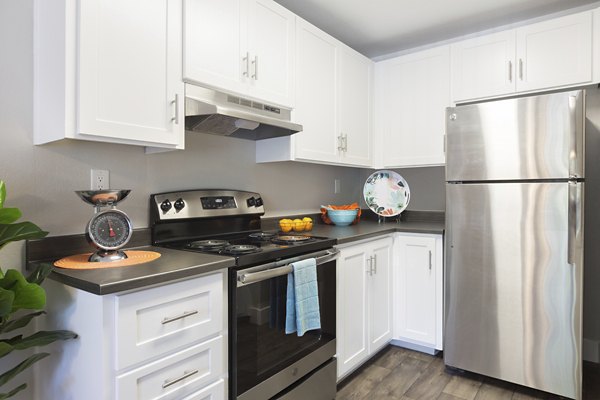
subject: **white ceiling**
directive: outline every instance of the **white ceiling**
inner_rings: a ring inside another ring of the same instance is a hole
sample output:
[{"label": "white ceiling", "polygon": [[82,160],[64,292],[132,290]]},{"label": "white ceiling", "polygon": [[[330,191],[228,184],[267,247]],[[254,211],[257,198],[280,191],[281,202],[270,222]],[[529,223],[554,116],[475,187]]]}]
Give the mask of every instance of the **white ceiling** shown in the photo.
[{"label": "white ceiling", "polygon": [[519,21],[594,3],[599,0],[415,0],[274,0],[321,29],[369,57],[375,57],[496,27]]}]

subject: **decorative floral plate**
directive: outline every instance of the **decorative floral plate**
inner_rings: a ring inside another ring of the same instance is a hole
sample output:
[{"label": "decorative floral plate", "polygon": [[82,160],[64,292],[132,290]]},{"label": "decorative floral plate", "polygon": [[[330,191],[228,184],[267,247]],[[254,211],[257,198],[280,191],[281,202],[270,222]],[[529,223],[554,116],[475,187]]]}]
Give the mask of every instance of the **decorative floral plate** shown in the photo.
[{"label": "decorative floral plate", "polygon": [[396,172],[389,170],[381,170],[370,175],[366,181],[363,190],[364,199],[368,207],[374,212],[379,215],[387,217],[395,216],[401,213],[408,205],[410,198],[410,190],[408,185],[404,178]]}]

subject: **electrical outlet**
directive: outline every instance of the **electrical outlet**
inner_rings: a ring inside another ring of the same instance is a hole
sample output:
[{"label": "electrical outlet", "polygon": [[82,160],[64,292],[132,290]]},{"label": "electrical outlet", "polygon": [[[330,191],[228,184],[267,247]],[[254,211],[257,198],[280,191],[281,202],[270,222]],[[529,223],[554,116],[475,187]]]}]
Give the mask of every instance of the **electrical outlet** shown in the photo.
[{"label": "electrical outlet", "polygon": [[104,190],[108,189],[110,184],[109,181],[109,170],[99,170],[91,169],[91,190]]},{"label": "electrical outlet", "polygon": [[339,194],[341,189],[340,188],[341,184],[341,180],[339,179],[334,179],[334,194]]}]

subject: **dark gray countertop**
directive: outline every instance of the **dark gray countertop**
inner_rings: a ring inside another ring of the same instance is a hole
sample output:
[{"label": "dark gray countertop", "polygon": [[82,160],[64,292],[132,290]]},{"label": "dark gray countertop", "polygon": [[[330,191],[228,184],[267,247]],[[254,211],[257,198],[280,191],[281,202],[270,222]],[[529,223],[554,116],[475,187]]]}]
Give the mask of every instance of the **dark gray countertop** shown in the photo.
[{"label": "dark gray countertop", "polygon": [[405,232],[435,234],[444,234],[444,223],[433,221],[404,221],[398,222],[392,221],[379,224],[377,221],[367,220],[361,220],[358,224],[342,227],[317,223],[314,226],[310,234],[317,236],[324,236],[337,239],[338,244],[343,244],[396,232]]},{"label": "dark gray countertop", "polygon": [[[167,282],[234,266],[234,259],[230,257],[148,246],[151,237],[148,229],[134,230],[134,235],[130,243],[133,249],[161,252],[160,259],[139,265],[115,268],[88,270],[73,270],[56,268],[49,278],[94,294],[101,295],[134,289]],[[444,234],[443,213],[429,212],[407,212],[404,216],[405,220],[399,221],[390,218],[384,223],[379,223],[368,213],[363,212],[363,217],[358,224],[345,227],[322,224],[318,215],[311,215],[316,222],[310,234],[337,239],[339,245],[396,232],[405,232],[435,234]],[[67,255],[83,253],[91,250],[84,235],[69,235],[71,236],[51,237],[27,241],[26,258],[29,269],[35,268],[36,263],[59,259]],[[278,230],[277,222],[279,218],[270,218],[263,221],[263,230]]]},{"label": "dark gray countertop", "polygon": [[[147,263],[123,267],[88,270],[78,270],[55,268],[50,278],[68,285],[94,294],[101,295],[139,288],[206,273],[233,266],[235,260],[231,257],[213,255],[149,246],[134,248],[138,250],[155,251],[161,254],[160,258]],[[31,266],[35,268],[35,261]]]}]

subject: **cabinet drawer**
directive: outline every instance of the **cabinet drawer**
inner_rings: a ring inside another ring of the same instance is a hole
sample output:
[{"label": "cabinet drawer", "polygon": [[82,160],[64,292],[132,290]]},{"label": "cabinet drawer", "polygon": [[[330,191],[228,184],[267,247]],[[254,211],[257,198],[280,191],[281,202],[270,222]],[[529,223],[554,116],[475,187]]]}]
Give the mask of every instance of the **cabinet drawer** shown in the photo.
[{"label": "cabinet drawer", "polygon": [[186,346],[220,332],[224,329],[223,308],[223,274],[219,273],[119,296],[116,296],[116,364],[115,369],[119,370],[126,367]]},{"label": "cabinet drawer", "polygon": [[220,380],[183,399],[184,400],[225,400],[225,382],[222,378]]},{"label": "cabinet drawer", "polygon": [[[224,374],[225,342],[221,336],[212,339],[175,354],[169,356],[117,377],[116,382],[117,399],[121,400],[140,399],[167,400],[180,399],[187,395],[192,395],[188,399],[202,399],[202,397],[194,397],[199,389],[220,378]],[[206,395],[210,399],[211,394],[209,390]]]}]

